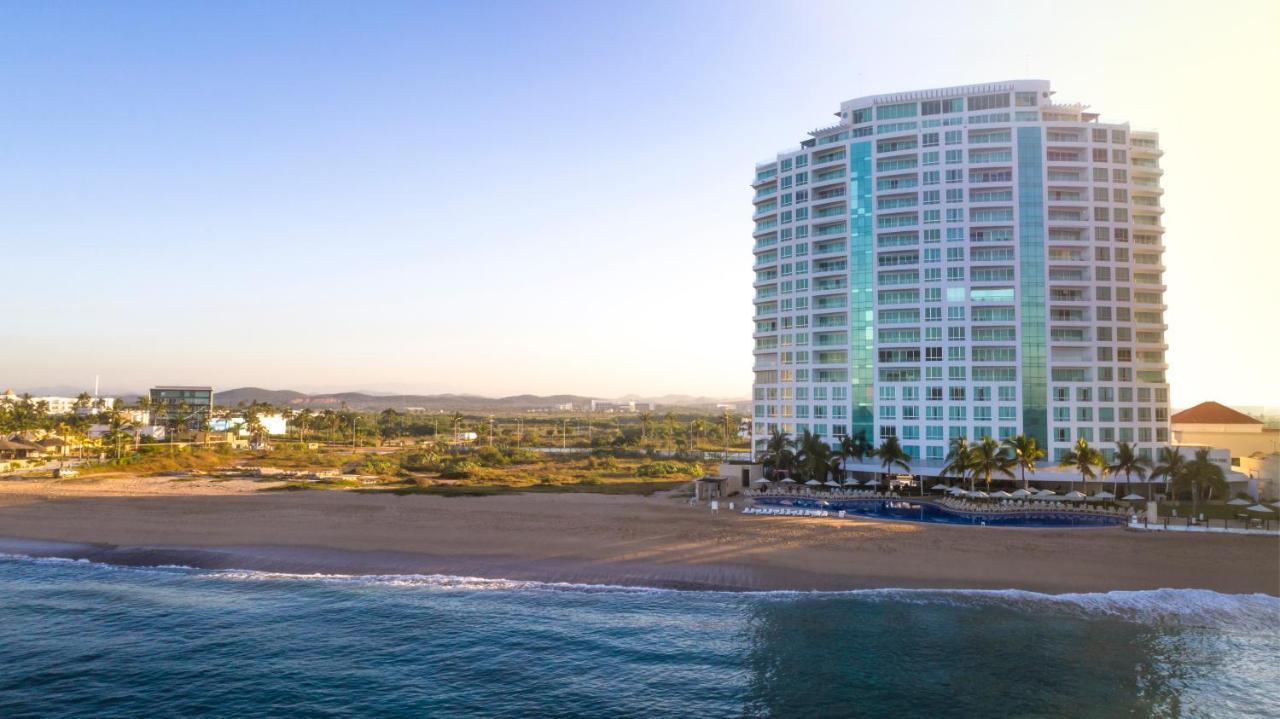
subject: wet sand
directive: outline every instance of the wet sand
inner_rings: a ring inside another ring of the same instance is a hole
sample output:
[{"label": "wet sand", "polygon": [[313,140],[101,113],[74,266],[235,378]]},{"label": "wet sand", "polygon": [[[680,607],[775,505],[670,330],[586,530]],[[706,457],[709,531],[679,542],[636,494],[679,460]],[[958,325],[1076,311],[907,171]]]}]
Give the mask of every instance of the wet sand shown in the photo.
[{"label": "wet sand", "polygon": [[263,482],[191,480],[127,478],[62,480],[0,480],[0,552],[81,558],[121,564],[165,564],[302,573],[381,574],[445,574],[527,580],[731,590],[831,590],[888,587],[1018,589],[1052,593],[1201,587],[1222,592],[1280,594],[1280,537],[1132,532],[1121,528],[1032,529],[955,526],[869,520],[756,517],[727,512],[716,514],[664,496],[645,497],[584,494],[535,494],[472,498],[400,496],[339,491],[263,492]]}]

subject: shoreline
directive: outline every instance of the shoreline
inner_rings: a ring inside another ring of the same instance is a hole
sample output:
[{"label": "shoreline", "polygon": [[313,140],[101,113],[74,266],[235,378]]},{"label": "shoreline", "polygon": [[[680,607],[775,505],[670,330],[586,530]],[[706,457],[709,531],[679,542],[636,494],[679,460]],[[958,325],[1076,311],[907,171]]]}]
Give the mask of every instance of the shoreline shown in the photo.
[{"label": "shoreline", "polygon": [[983,527],[867,519],[760,517],[725,511],[716,514],[671,498],[592,494],[514,494],[480,498],[388,495],[337,491],[263,492],[261,483],[170,481],[164,477],[66,483],[0,480],[0,553],[73,558],[126,566],[184,565],[204,569],[234,569],[295,574],[382,575],[444,575],[521,581],[720,591],[837,591],[867,589],[1015,589],[1050,594],[1166,589],[1207,589],[1222,593],[1280,595],[1280,541],[1276,537],[1142,532],[1103,527]]},{"label": "shoreline", "polygon": [[589,566],[572,563],[512,558],[481,561],[410,553],[361,552],[323,547],[261,546],[192,547],[177,546],[129,546],[37,540],[0,536],[0,559],[81,561],[118,568],[248,572],[289,576],[300,579],[421,578],[433,577],[500,582],[526,582],[545,585],[588,588],[735,593],[836,593],[868,591],[965,592],[1026,592],[1047,597],[1118,592],[1209,591],[1226,596],[1264,596],[1280,599],[1279,594],[1257,591],[1228,591],[1204,587],[1158,587],[1049,591],[1021,586],[980,585],[900,585],[871,582],[829,583],[820,581],[803,588],[789,582],[747,586],[679,578],[680,572],[653,571],[653,567],[606,565]]}]

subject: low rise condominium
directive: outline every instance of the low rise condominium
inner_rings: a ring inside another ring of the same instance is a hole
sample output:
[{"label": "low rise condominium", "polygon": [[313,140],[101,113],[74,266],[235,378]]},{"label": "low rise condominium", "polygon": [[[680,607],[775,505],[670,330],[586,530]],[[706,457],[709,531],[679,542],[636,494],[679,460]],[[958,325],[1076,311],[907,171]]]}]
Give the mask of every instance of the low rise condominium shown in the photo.
[{"label": "low rise condominium", "polygon": [[912,458],[913,473],[938,475],[952,439],[1032,435],[1054,463],[1081,437],[1108,454],[1116,441],[1133,442],[1146,457],[1169,442],[1165,342],[1160,155],[1157,134],[1102,119],[1085,104],[1057,102],[1047,80],[1019,80],[864,97],[841,103],[836,124],[812,131],[800,145],[754,167],[754,318],[753,451],[761,453],[774,430],[795,436],[807,430],[832,443],[860,434],[875,445],[894,435]]}]

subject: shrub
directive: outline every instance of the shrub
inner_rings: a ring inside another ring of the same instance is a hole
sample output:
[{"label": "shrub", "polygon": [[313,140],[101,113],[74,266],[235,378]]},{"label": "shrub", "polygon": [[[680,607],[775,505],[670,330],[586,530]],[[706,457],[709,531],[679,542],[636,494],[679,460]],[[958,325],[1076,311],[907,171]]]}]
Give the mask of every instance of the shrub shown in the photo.
[{"label": "shrub", "polygon": [[638,467],[636,471],[638,476],[645,477],[666,477],[674,475],[697,476],[702,475],[702,467],[697,463],[667,462],[649,462]]},{"label": "shrub", "polygon": [[445,465],[439,476],[444,479],[466,479],[472,477],[475,473],[478,467],[475,463],[468,460],[454,460]]}]

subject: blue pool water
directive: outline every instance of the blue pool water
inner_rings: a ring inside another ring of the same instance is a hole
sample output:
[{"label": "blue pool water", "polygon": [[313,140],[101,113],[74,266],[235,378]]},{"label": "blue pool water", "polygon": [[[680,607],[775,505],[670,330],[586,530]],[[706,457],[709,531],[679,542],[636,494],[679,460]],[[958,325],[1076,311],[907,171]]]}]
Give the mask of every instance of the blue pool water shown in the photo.
[{"label": "blue pool water", "polygon": [[1226,595],[1190,590],[1047,596],[1025,592],[885,590],[838,593],[718,593],[560,585],[444,577],[313,577],[175,568],[123,568],[82,562],[0,558],[0,717],[457,717],[1021,716],[1130,717],[1185,716],[1272,717],[1280,715],[1280,599],[1263,595]]},{"label": "blue pool water", "polygon": [[844,510],[849,514],[887,519],[952,524],[1021,527],[1085,527],[1122,526],[1126,521],[1123,517],[1047,511],[1001,514],[981,514],[954,512],[935,504],[907,499],[884,500],[870,499],[824,500],[784,497],[760,497],[755,500],[756,505],[779,507],[794,507],[810,509]]}]

